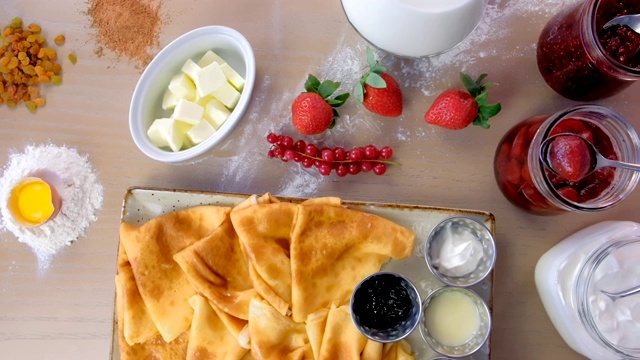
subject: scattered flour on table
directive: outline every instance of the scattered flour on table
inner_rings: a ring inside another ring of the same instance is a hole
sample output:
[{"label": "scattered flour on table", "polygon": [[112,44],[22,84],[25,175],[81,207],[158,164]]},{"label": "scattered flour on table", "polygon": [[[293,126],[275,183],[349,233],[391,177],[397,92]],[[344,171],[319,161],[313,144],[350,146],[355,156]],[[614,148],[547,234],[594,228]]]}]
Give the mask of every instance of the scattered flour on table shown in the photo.
[{"label": "scattered flour on table", "polygon": [[[498,55],[503,59],[530,55],[536,47],[537,33],[533,42],[517,45],[510,50],[502,47],[507,40],[515,35],[513,26],[526,25],[531,18],[549,18],[578,0],[489,0],[482,19],[474,31],[456,47],[441,54],[415,59],[400,58],[382,51],[374,50],[380,63],[389,69],[398,71],[397,79],[401,86],[407,87],[420,88],[425,95],[436,95],[434,88],[438,86],[438,80],[444,72],[451,70],[457,72],[466,68],[480,59]],[[359,78],[366,63],[364,59],[365,48],[369,45],[361,38],[357,44],[349,46],[340,41],[334,53],[329,56],[329,61],[321,73],[328,78],[340,79],[351,88]]]},{"label": "scattered flour on table", "polygon": [[[40,270],[46,270],[49,266],[53,256],[61,249],[79,238],[90,224],[97,219],[96,212],[101,208],[103,201],[103,189],[86,156],[79,155],[77,151],[68,147],[47,144],[45,145],[28,145],[22,153],[12,152],[9,156],[9,160],[0,179],[0,229],[10,231],[17,237],[19,241],[30,246],[37,258]],[[30,176],[36,176],[44,178],[55,187],[62,201],[59,213],[51,220],[37,227],[25,227],[15,221],[8,210],[7,203],[12,189],[23,179]]]}]

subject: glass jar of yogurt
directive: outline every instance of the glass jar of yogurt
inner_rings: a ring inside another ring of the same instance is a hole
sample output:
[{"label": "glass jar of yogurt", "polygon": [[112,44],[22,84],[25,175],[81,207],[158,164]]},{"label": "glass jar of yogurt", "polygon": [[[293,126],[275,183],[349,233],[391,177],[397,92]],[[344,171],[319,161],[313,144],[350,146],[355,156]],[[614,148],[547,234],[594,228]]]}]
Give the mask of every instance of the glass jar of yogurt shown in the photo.
[{"label": "glass jar of yogurt", "polygon": [[548,22],[540,34],[537,47],[537,62],[541,75],[550,87],[564,97],[575,100],[588,101],[609,97],[619,92],[640,78],[640,36],[627,26],[615,25],[604,29],[604,24],[618,15],[640,13],[640,3],[636,0],[587,0],[581,1],[559,13]]},{"label": "glass jar of yogurt", "polygon": [[535,283],[542,302],[552,322],[567,344],[577,352],[591,359],[605,360],[630,359],[640,359],[640,293],[613,300],[601,291],[618,292],[634,288],[640,284],[640,224],[627,221],[607,221],[590,226],[568,237],[552,248],[539,259],[535,271]]},{"label": "glass jar of yogurt", "polygon": [[[540,158],[542,144],[545,139],[558,134],[576,134],[591,142],[600,153],[610,159],[637,163],[640,159],[640,140],[632,125],[619,114],[603,106],[586,104],[569,108],[548,116],[534,116],[515,125],[505,134],[499,143],[494,158],[494,172],[497,183],[504,196],[518,207],[536,214],[552,214],[570,211],[579,213],[601,211],[615,206],[628,197],[635,188],[640,178],[640,173],[618,168],[603,167],[578,180],[561,176],[549,170]],[[555,160],[571,164],[590,154],[566,151],[555,154]]]}]

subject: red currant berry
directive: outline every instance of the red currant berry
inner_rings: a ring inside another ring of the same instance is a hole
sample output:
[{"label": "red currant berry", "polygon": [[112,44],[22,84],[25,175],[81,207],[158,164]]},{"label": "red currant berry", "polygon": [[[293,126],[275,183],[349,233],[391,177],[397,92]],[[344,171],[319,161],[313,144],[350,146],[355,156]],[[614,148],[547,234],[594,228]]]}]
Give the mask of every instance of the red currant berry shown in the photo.
[{"label": "red currant berry", "polygon": [[364,155],[367,159],[372,160],[376,160],[380,157],[379,150],[373,145],[366,145],[364,149]]},{"label": "red currant berry", "polygon": [[302,162],[305,157],[301,154],[297,152],[294,153],[294,157],[293,159],[294,161],[299,163]]},{"label": "red currant berry", "polygon": [[277,135],[273,133],[269,133],[267,136],[267,141],[271,144],[276,144],[278,141],[278,135]]},{"label": "red currant berry", "polygon": [[355,163],[350,163],[348,168],[349,172],[349,174],[354,175],[358,174],[361,170],[361,166],[360,163],[354,162]]},{"label": "red currant berry", "polygon": [[334,154],[334,157],[336,161],[342,161],[346,160],[347,156],[347,153],[342,147],[338,147],[333,150]]},{"label": "red currant berry", "polygon": [[373,163],[369,161],[363,161],[361,164],[361,169],[363,172],[367,172],[371,171],[373,167]]},{"label": "red currant berry", "polygon": [[310,157],[316,157],[316,154],[317,156],[319,150],[318,149],[314,144],[308,144],[305,149],[305,154]]},{"label": "red currant berry", "polygon": [[304,157],[302,161],[302,166],[305,168],[310,168],[314,165],[315,161],[314,159],[308,157]]},{"label": "red currant berry", "polygon": [[281,158],[284,154],[284,148],[280,147],[282,146],[277,146],[273,149],[274,157]]},{"label": "red currant berry", "polygon": [[382,163],[377,163],[373,166],[373,170],[374,174],[379,175],[383,175],[386,171],[386,164]]},{"label": "red currant berry", "polygon": [[340,164],[336,169],[336,174],[340,177],[342,177],[346,176],[349,172],[348,167],[344,164]]},{"label": "red currant berry", "polygon": [[289,136],[285,136],[280,139],[280,145],[284,147],[286,149],[292,149],[294,144],[293,139]]},{"label": "red currant berry", "polygon": [[275,157],[274,150],[275,149],[269,149],[268,154],[267,154],[269,158],[273,158]]},{"label": "red currant berry", "polygon": [[284,154],[282,159],[285,161],[291,161],[295,159],[295,154],[296,154],[293,150],[289,149],[288,149],[284,151]]},{"label": "red currant berry", "polygon": [[323,161],[328,162],[333,162],[335,158],[334,155],[333,151],[329,149],[323,149],[321,155]]},{"label": "red currant berry", "polygon": [[380,157],[383,159],[389,159],[393,156],[393,152],[392,148],[388,146],[385,146],[380,149]]},{"label": "red currant berry", "polygon": [[349,159],[353,161],[360,161],[362,160],[364,156],[364,152],[362,148],[357,147],[352,149],[351,149],[348,154]]},{"label": "red currant berry", "polygon": [[299,153],[304,153],[306,148],[306,144],[304,140],[299,140],[297,141],[296,141],[293,147],[294,150]]},{"label": "red currant berry", "polygon": [[322,163],[318,168],[319,173],[324,176],[326,176],[330,175],[332,169],[331,169],[330,165],[326,163]]}]

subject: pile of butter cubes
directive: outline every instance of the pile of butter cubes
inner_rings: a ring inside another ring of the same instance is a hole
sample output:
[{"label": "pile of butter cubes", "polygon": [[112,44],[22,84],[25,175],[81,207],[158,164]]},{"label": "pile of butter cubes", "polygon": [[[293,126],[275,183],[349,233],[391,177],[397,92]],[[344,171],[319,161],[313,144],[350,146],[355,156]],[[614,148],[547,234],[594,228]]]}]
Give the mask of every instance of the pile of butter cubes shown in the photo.
[{"label": "pile of butter cubes", "polygon": [[189,148],[204,141],[214,134],[227,119],[239,101],[245,81],[227,62],[213,51],[208,50],[197,63],[190,59],[185,62],[180,73],[173,76],[164,94],[162,102],[162,109],[172,112],[170,117],[155,119],[149,128],[147,134],[153,144],[160,148],[168,148],[175,152]]}]

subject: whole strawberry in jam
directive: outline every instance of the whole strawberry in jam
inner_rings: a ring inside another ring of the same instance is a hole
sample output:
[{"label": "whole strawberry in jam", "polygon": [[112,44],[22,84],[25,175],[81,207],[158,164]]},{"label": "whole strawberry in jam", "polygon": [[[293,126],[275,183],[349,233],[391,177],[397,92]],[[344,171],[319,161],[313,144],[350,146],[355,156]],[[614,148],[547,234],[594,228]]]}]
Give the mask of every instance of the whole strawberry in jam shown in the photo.
[{"label": "whole strawberry in jam", "polygon": [[559,135],[552,140],[547,154],[549,163],[554,172],[565,179],[574,182],[580,181],[592,170],[592,156],[587,144],[580,137],[573,135]]},{"label": "whole strawberry in jam", "polygon": [[369,71],[363,75],[354,90],[354,96],[370,111],[377,114],[388,117],[397,117],[401,115],[403,110],[403,101],[402,92],[398,84],[392,76],[385,72],[386,68],[382,67],[375,58],[373,51],[367,47],[367,60],[369,67]]},{"label": "whole strawberry in jam", "polygon": [[333,127],[335,123],[335,118],[339,116],[336,108],[342,106],[349,96],[349,93],[344,93],[331,98],[333,94],[339,87],[341,83],[328,80],[321,82],[314,76],[310,74],[304,86],[306,91],[297,96],[292,105],[292,120],[293,124],[299,132],[305,135],[313,135],[321,133],[328,129]]},{"label": "whole strawberry in jam", "polygon": [[454,130],[463,129],[472,123],[483,128],[489,128],[490,126],[488,122],[489,118],[495,116],[501,109],[500,103],[491,104],[487,104],[488,94],[485,90],[490,84],[481,84],[482,80],[488,75],[483,73],[476,81],[464,73],[460,73],[460,78],[466,89],[467,90],[455,89],[451,89],[447,90],[438,96],[425,114],[425,121],[431,124]]}]

